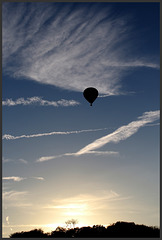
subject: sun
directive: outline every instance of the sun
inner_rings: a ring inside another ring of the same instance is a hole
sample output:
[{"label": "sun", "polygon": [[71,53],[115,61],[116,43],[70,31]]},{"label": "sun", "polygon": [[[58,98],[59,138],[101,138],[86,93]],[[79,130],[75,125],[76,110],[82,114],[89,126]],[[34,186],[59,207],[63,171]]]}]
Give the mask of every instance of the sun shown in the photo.
[{"label": "sun", "polygon": [[[55,209],[55,217],[58,216],[59,218],[59,223],[56,224],[51,222],[50,222],[44,226],[50,230],[51,228],[52,230],[57,228],[58,226],[63,227],[67,227],[66,221],[73,219],[79,220],[78,221],[75,225],[75,227],[82,227],[88,224],[87,221],[87,216],[91,213],[89,208],[89,204],[83,200],[79,201],[75,199],[73,200],[68,201],[70,202],[64,202],[64,200],[61,204],[57,205],[50,206],[50,208]],[[74,227],[73,223],[70,227]],[[62,223],[60,223],[60,218],[62,221]]]}]

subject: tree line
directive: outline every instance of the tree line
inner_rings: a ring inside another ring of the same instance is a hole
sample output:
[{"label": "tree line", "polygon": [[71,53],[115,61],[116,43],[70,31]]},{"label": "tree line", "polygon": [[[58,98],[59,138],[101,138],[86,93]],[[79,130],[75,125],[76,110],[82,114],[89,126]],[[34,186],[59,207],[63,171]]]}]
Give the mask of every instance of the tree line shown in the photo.
[{"label": "tree line", "polygon": [[58,226],[55,230],[50,233],[46,233],[41,229],[35,229],[30,231],[24,232],[25,231],[19,232],[17,232],[10,235],[10,238],[73,238],[71,237],[80,238],[84,238],[82,237],[89,238],[109,238],[116,237],[114,238],[129,237],[129,238],[134,237],[138,238],[141,237],[150,238],[154,237],[155,238],[159,238],[160,236],[160,229],[156,227],[147,227],[149,226],[135,224],[134,222],[116,222],[106,227],[102,225],[93,225],[93,227],[88,226],[82,227],[66,228]]}]

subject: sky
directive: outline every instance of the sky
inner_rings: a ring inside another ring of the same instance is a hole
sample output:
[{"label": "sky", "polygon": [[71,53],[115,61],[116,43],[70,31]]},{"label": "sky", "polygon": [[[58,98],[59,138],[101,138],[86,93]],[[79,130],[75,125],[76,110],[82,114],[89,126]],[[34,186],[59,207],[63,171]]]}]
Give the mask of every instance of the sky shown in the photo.
[{"label": "sky", "polygon": [[[2,76],[2,117],[3,207],[3,238],[17,231],[25,231],[41,227],[45,232],[53,230],[58,226],[65,226],[66,221],[73,218],[78,220],[77,226],[91,226],[99,224],[107,226],[118,221],[125,221],[152,226],[160,226],[160,135],[159,131],[160,123],[160,52],[159,3],[71,3],[17,3],[7,2],[2,4]],[[83,92],[88,86],[98,89],[99,95],[92,106],[84,99]]]}]

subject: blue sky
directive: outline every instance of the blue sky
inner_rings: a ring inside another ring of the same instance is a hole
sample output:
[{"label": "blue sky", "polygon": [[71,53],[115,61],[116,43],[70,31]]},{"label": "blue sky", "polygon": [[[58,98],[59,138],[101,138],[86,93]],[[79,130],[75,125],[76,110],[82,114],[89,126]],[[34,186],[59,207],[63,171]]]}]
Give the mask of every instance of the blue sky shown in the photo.
[{"label": "blue sky", "polygon": [[[3,199],[3,236],[7,237],[11,232],[29,230],[40,226],[46,231],[53,229],[59,225],[64,226],[66,220],[73,218],[79,219],[78,226],[98,224],[108,225],[117,221],[132,221],[136,223],[156,226],[160,225],[159,181],[160,175],[159,117],[160,103],[160,62],[159,17],[159,3],[3,3],[2,13],[3,59],[2,101],[3,109]],[[99,92],[99,96],[91,108],[83,96],[84,89],[91,86],[97,88]]]}]

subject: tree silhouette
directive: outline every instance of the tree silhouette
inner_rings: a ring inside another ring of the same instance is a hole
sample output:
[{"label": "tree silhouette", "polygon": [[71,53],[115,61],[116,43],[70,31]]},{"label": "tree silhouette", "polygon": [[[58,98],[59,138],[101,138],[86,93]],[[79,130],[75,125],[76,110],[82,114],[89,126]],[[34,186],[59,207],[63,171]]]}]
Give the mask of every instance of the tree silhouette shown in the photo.
[{"label": "tree silhouette", "polygon": [[75,226],[78,222],[78,220],[76,219],[70,219],[72,220],[68,220],[64,223],[66,223],[66,227],[73,228],[71,227],[75,228]]},{"label": "tree silhouette", "polygon": [[42,229],[35,229],[33,230],[32,230],[28,232],[23,232],[23,231],[18,233],[14,233],[10,235],[10,238],[32,238],[30,237],[35,238],[44,238],[50,236],[46,233],[44,233]]},{"label": "tree silhouette", "polygon": [[65,228],[58,226],[55,231],[52,231],[51,233],[51,237],[60,238],[58,237],[64,238],[66,235],[66,228]]},{"label": "tree silhouette", "polygon": [[[135,224],[134,222],[117,222],[107,227],[105,227],[102,225],[93,225],[93,227],[88,226],[79,228],[65,228],[58,226],[55,230],[50,233],[44,233],[42,229],[35,229],[28,232],[17,232],[10,235],[10,238],[73,238],[71,237],[80,238],[109,238],[113,237],[118,238],[159,238],[160,236],[160,229],[156,227],[147,227],[149,226]],[[66,224],[70,224],[70,226],[74,226],[75,223],[76,225],[76,221],[68,220]]]}]

